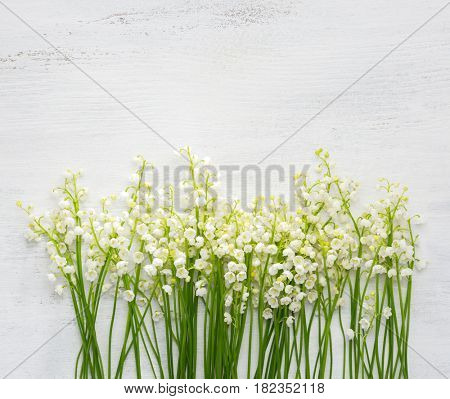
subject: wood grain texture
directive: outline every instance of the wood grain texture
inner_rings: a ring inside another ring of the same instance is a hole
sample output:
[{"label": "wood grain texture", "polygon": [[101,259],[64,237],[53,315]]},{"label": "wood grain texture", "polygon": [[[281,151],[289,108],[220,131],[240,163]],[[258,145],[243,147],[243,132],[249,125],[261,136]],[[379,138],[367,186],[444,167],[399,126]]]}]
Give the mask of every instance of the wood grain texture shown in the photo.
[{"label": "wood grain texture", "polygon": [[[133,1],[3,0],[13,10],[176,147],[188,144],[201,156],[209,155],[217,164],[252,164],[256,163],[446,3],[442,0],[316,1]],[[17,199],[29,200],[43,209],[53,204],[49,189],[57,184],[65,167],[84,168],[92,199],[121,189],[132,166],[129,159],[140,152],[158,165],[174,165],[179,161],[167,145],[15,17],[0,4],[0,167],[2,172],[0,191],[0,240],[2,251],[2,276],[0,280],[0,375],[6,374],[73,317],[69,300],[55,297],[45,277],[48,262],[41,247],[27,245],[23,237],[25,220],[14,204]],[[413,208],[426,216],[427,223],[421,229],[421,252],[431,266],[415,278],[411,346],[446,375],[450,375],[450,270],[447,229],[450,224],[450,6],[420,31],[268,159],[264,164],[308,164],[316,147],[328,148],[343,174],[354,176],[363,182],[363,200],[368,198],[381,175],[409,185]],[[21,366],[10,377],[71,377],[78,340],[75,326],[70,326]],[[410,353],[411,377],[432,378],[441,376],[415,352]]]}]

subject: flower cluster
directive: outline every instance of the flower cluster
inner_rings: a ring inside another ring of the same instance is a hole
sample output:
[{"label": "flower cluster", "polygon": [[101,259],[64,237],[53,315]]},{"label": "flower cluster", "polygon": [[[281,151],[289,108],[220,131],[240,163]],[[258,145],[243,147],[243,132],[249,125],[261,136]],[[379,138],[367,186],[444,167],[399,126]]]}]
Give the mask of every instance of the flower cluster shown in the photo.
[{"label": "flower cluster", "polygon": [[[137,377],[142,377],[141,363],[147,360],[155,377],[190,378],[196,377],[199,335],[203,344],[203,375],[207,378],[237,378],[242,344],[247,341],[247,377],[331,377],[333,340],[340,329],[344,356],[343,377],[408,377],[407,357],[412,277],[417,262],[416,239],[411,227],[417,217],[408,217],[406,189],[385,180],[379,181],[383,197],[371,204],[359,216],[351,209],[359,183],[337,177],[327,152],[318,149],[317,176],[296,175],[296,208],[293,212],[279,199],[255,198],[251,211],[244,211],[237,201],[229,203],[219,199],[215,192],[216,178],[203,161],[184,148],[180,153],[189,160],[189,170],[181,185],[185,192],[182,211],[176,210],[173,186],[158,189],[150,184],[152,168],[143,157],[137,157],[138,169],[131,177],[131,182],[120,195],[102,198],[100,210],[82,207],[88,189],[79,186],[80,174],[67,170],[63,185],[57,188],[58,208],[42,215],[35,214],[33,208],[17,204],[29,214],[30,222],[27,238],[34,241],[45,239],[51,265],[48,277],[59,296],[68,291],[72,300],[82,340],[75,373],[76,377],[121,378],[128,355],[134,353]],[[113,298],[107,361],[97,339],[97,320],[99,309],[107,307],[109,302],[101,300],[106,292]],[[121,353],[114,368],[111,346],[117,306],[125,305],[128,313]],[[161,319],[164,323],[164,333],[154,325]],[[165,346],[166,358],[161,355],[161,345]],[[366,339],[371,331],[375,337],[371,340]],[[315,337],[319,340],[314,345],[309,341]],[[157,194],[162,205],[156,206]]]}]

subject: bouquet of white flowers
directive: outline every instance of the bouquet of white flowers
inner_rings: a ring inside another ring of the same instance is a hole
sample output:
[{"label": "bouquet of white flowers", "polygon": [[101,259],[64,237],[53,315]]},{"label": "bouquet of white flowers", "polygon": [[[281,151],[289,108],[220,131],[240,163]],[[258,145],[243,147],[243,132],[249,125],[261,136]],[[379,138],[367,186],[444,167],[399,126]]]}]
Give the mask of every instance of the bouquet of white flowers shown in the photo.
[{"label": "bouquet of white flowers", "polygon": [[[38,215],[29,207],[18,204],[30,217],[28,239],[38,241],[44,238],[52,264],[48,276],[58,294],[66,292],[71,298],[81,340],[75,368],[76,378],[122,378],[127,359],[134,358],[137,378],[143,377],[143,364],[148,364],[154,378],[237,378],[243,368],[247,378],[332,378],[338,352],[342,378],[407,378],[412,278],[417,261],[415,236],[411,226],[418,216],[408,217],[406,189],[382,179],[380,188],[385,194],[358,216],[351,208],[359,184],[338,177],[331,166],[327,152],[318,149],[318,176],[314,179],[302,174],[296,176],[296,209],[292,212],[281,200],[256,198],[251,211],[244,211],[237,202],[229,203],[218,199],[214,189],[214,175],[186,148],[182,153],[189,161],[189,178],[183,183],[189,190],[186,206],[181,211],[176,209],[173,187],[160,191],[160,205],[156,206],[154,189],[144,178],[150,164],[138,156],[139,168],[121,195],[127,208],[117,214],[110,209],[117,196],[103,197],[99,211],[81,207],[88,190],[79,185],[80,174],[68,171],[63,185],[55,190],[60,197],[57,209]],[[112,348],[118,306],[127,306],[119,353],[115,357]],[[110,314],[107,346],[103,349],[98,338],[98,314]],[[102,299],[107,291],[112,297],[112,301]]]}]

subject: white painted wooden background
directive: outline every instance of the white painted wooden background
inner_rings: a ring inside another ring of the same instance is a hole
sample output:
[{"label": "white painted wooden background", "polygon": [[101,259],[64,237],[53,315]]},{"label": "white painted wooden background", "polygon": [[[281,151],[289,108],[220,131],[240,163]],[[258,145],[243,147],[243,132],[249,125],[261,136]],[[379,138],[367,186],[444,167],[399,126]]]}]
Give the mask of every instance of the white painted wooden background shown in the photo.
[{"label": "white painted wooden background", "polygon": [[[445,0],[248,1],[64,0],[0,0],[0,243],[1,253],[0,302],[0,376],[5,375],[71,319],[72,309],[69,301],[55,296],[45,276],[48,262],[42,247],[27,244],[23,237],[26,220],[15,206],[16,199],[31,201],[40,209],[54,205],[49,189],[59,182],[65,167],[84,168],[92,200],[121,189],[132,166],[130,159],[140,152],[160,166],[180,163],[171,148],[94,84],[2,5],[4,3],[176,147],[189,144],[198,155],[210,156],[216,164],[255,164],[444,5]],[[264,164],[310,163],[313,152],[319,146],[328,148],[343,174],[359,178],[365,187],[373,187],[381,175],[410,185],[411,208],[425,215],[427,222],[421,229],[421,254],[430,261],[430,267],[415,278],[411,346],[444,374],[450,375],[450,263],[449,259],[450,193],[450,6],[406,42],[273,155]],[[9,377],[71,377],[79,338],[75,326],[70,326],[13,372]],[[413,352],[410,356],[411,376],[423,379],[443,376]]]}]

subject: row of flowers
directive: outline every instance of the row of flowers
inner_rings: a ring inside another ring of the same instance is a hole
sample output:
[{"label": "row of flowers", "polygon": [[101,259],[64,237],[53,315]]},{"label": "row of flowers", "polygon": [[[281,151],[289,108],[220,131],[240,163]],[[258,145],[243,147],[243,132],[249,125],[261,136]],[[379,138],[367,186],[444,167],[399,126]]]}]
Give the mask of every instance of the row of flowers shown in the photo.
[{"label": "row of flowers", "polygon": [[[202,161],[185,149],[180,152],[189,162],[189,173],[183,183],[188,199],[182,212],[175,209],[174,189],[169,186],[159,190],[163,205],[156,207],[155,187],[149,182],[151,167],[143,157],[137,157],[138,169],[121,195],[102,198],[100,210],[82,208],[88,190],[79,185],[80,174],[68,171],[63,185],[54,190],[59,197],[58,208],[38,216],[32,207],[17,203],[31,217],[27,238],[34,241],[44,240],[52,263],[48,278],[55,283],[55,291],[61,295],[65,292],[71,297],[81,337],[81,346],[76,359],[75,378],[121,378],[128,365],[134,367],[137,378],[146,377],[148,365],[152,377],[185,378],[236,378],[240,376],[259,378],[331,378],[338,359],[342,378],[407,378],[412,277],[419,264],[416,254],[416,240],[412,226],[420,217],[407,215],[407,189],[386,180],[380,180],[381,197],[356,216],[352,205],[359,183],[338,177],[326,151],[316,151],[318,162],[316,178],[300,174],[295,177],[296,207],[293,212],[279,199],[255,198],[251,211],[244,211],[237,202],[221,201],[215,193],[216,178]],[[106,350],[99,341],[98,313],[110,314]],[[117,355],[112,349],[117,327],[121,329],[121,349]],[[127,308],[124,323],[118,323],[118,306]],[[121,213],[116,202],[124,202]]]}]

